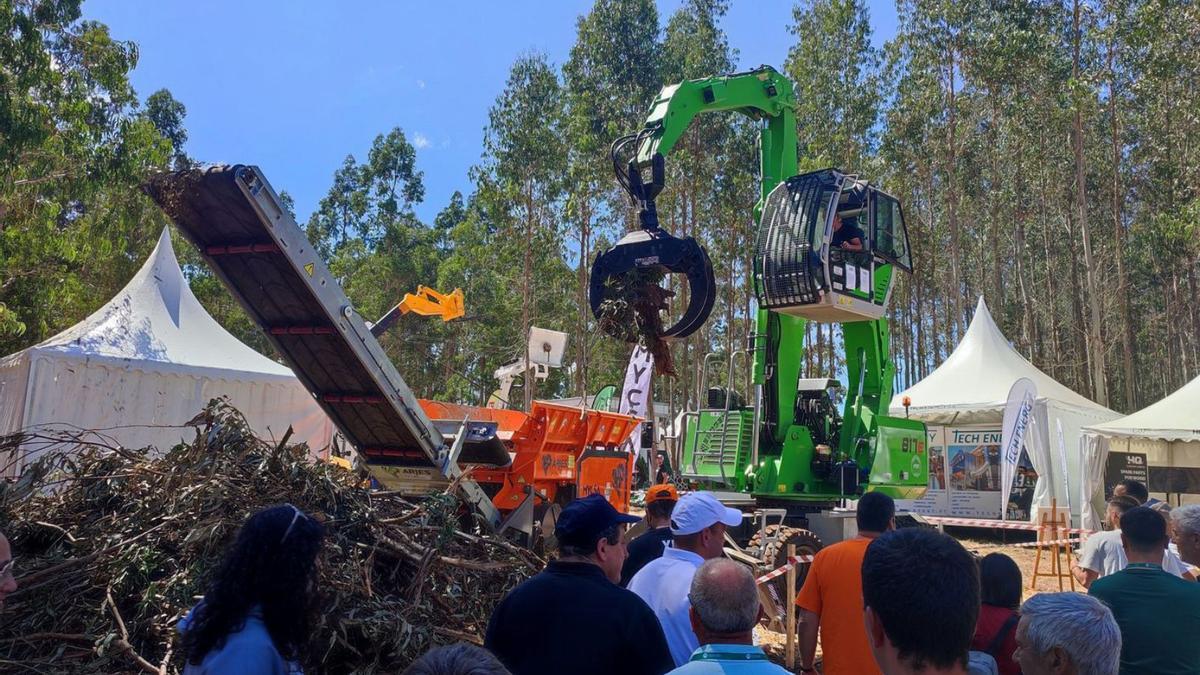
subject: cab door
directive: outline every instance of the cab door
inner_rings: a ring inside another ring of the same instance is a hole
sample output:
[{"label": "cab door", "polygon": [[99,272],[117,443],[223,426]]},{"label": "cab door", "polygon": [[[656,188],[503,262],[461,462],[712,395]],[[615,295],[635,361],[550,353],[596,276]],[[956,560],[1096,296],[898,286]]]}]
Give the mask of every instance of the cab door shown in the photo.
[{"label": "cab door", "polygon": [[873,252],[878,261],[884,264],[892,264],[910,273],[912,272],[911,255],[901,204],[897,199],[877,189],[872,189],[870,197],[871,204],[871,231],[869,235]]}]

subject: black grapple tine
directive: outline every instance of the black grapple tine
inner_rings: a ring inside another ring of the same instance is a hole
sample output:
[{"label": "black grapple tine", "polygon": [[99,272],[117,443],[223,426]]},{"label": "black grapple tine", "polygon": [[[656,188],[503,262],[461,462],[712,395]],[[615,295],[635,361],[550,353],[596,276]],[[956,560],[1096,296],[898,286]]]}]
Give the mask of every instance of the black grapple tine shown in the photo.
[{"label": "black grapple tine", "polygon": [[686,241],[699,249],[699,255],[689,256],[679,272],[686,274],[689,286],[689,304],[681,318],[673,325],[664,331],[663,337],[667,339],[682,339],[692,334],[702,326],[711,313],[715,302],[716,292],[715,277],[711,261],[704,248],[690,238]]},{"label": "black grapple tine", "polygon": [[598,255],[592,267],[589,292],[589,303],[594,314],[599,320],[601,303],[605,300],[606,282],[611,278],[639,269],[658,267],[671,273],[686,275],[689,286],[689,303],[680,319],[663,333],[662,337],[668,339],[681,339],[693,333],[701,327],[711,313],[716,296],[715,279],[711,261],[705,249],[692,237],[679,239],[660,229],[652,231],[645,230],[628,234],[612,248]]}]

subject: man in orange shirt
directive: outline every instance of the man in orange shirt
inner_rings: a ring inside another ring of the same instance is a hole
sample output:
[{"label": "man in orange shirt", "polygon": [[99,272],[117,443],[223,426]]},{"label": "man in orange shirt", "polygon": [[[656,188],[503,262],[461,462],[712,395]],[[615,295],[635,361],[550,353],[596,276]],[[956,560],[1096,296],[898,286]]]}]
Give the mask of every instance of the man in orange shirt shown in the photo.
[{"label": "man in orange shirt", "polygon": [[823,674],[828,675],[850,674],[865,675],[881,673],[871,653],[863,620],[862,563],[868,546],[872,540],[895,527],[895,505],[892,497],[876,492],[868,492],[858,501],[856,517],[858,534],[855,538],[832,545],[819,551],[811,565],[796,601],[799,611],[800,673],[815,673],[814,661],[819,629],[823,654]]}]

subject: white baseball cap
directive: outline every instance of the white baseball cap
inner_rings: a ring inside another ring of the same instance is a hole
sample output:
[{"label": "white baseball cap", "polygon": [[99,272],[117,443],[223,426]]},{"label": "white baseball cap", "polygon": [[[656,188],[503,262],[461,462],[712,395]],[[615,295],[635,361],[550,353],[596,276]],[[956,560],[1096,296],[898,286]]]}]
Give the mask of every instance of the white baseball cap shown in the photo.
[{"label": "white baseball cap", "polygon": [[712,493],[700,491],[686,494],[680,498],[671,514],[670,527],[672,535],[689,535],[699,532],[720,522],[730,527],[740,525],[744,515],[741,511],[724,506]]}]

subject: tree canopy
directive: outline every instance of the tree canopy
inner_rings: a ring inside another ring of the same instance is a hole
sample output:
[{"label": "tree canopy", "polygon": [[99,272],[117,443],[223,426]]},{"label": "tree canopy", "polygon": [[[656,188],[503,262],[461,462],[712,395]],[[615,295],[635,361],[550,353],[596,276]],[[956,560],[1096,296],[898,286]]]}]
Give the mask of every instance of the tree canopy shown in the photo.
[{"label": "tree canopy", "polygon": [[[899,365],[897,386],[911,385],[941,363],[964,332],[977,296],[983,295],[1018,350],[1051,376],[1116,410],[1131,411],[1162,397],[1200,372],[1200,75],[1198,4],[1168,0],[977,1],[897,0],[898,33],[877,49],[865,0],[798,0],[787,20],[794,41],[779,69],[794,81],[801,169],[833,166],[871,178],[904,203],[915,268],[892,296],[893,349]],[[575,25],[575,40],[563,64],[535,51],[517,57],[492,107],[469,191],[455,194],[428,223],[413,211],[426,197],[419,153],[399,120],[376,136],[366,157],[347,156],[304,228],[359,310],[372,319],[421,284],[466,291],[467,318],[449,324],[408,316],[383,338],[384,348],[419,395],[481,405],[496,386],[492,371],[519,355],[531,324],[571,333],[567,366],[514,400],[590,393],[621,378],[629,349],[598,332],[586,302],[590,261],[632,226],[636,215],[612,178],[607,147],[617,137],[639,129],[662,85],[737,70],[738,53],[722,26],[728,0],[689,0],[663,18],[652,0],[597,0]],[[139,50],[81,14],[80,0],[0,3],[0,354],[44,340],[95,310],[130,278],[166,221],[138,190],[150,173],[189,165],[186,107],[164,88],[142,99],[129,83]],[[658,380],[655,397],[678,410],[698,405],[710,383],[699,381],[704,357],[743,348],[753,328],[749,276],[758,167],[756,123],[733,113],[699,117],[668,159],[667,188],[658,201],[664,227],[699,239],[712,255],[720,296],[705,328],[672,347],[678,377]],[[197,296],[229,330],[262,351],[271,349],[189,247],[180,246],[181,259]],[[836,376],[844,366],[836,327],[813,325],[803,346],[807,376]]]}]

